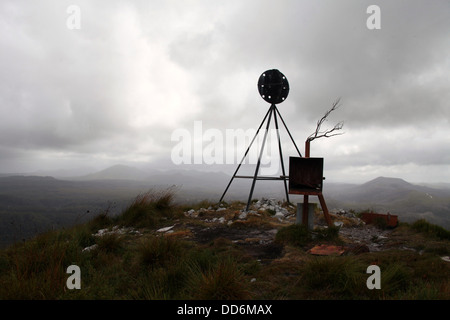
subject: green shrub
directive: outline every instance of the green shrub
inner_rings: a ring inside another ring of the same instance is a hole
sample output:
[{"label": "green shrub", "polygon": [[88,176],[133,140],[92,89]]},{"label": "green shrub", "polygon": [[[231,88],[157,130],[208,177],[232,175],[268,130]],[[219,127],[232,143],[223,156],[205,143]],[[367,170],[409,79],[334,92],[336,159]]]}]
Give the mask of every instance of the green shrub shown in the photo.
[{"label": "green shrub", "polygon": [[447,230],[440,226],[428,223],[426,220],[422,219],[415,221],[411,226],[413,230],[427,234],[428,236],[435,237],[442,240],[449,240],[450,238],[450,231]]},{"label": "green shrub", "polygon": [[316,229],[314,231],[315,236],[316,234],[316,239],[321,240],[331,241],[335,241],[335,242],[339,240],[339,232],[340,228],[335,226],[329,226],[331,227]]},{"label": "green shrub", "polygon": [[289,244],[300,247],[306,245],[312,238],[307,226],[300,224],[293,224],[286,227],[281,228],[277,233],[275,239],[278,242]]}]

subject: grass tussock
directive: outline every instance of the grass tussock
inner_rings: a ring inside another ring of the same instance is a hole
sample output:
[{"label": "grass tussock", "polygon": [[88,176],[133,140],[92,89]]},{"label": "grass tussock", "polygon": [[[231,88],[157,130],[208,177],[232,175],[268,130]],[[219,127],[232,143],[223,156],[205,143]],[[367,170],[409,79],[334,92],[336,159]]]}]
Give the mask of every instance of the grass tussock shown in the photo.
[{"label": "grass tussock", "polygon": [[107,234],[100,237],[98,239],[96,242],[98,250],[103,251],[107,253],[115,253],[119,251],[119,250],[123,248],[123,237],[120,235],[113,233],[109,234]]},{"label": "grass tussock", "polygon": [[224,258],[208,268],[205,269],[196,264],[190,266],[190,272],[191,276],[189,280],[189,288],[194,289],[196,289],[190,293],[193,299],[208,300],[234,300],[249,299],[250,297],[246,284],[247,282],[237,262],[229,258]]},{"label": "grass tussock", "polygon": [[124,211],[115,219],[115,223],[125,226],[142,227],[152,228],[158,225],[161,219],[171,219],[175,217],[177,213],[173,201],[174,194],[172,189],[157,192],[151,191],[138,195]]},{"label": "grass tussock", "polygon": [[350,299],[358,296],[367,290],[365,283],[367,277],[365,273],[367,266],[363,265],[361,262],[350,257],[314,257],[305,264],[301,270],[302,284],[302,289],[304,293],[315,299],[319,299],[325,296],[335,299]]},{"label": "grass tussock", "polygon": [[139,260],[142,265],[152,267],[150,268],[160,267],[175,262],[177,258],[181,256],[183,248],[180,242],[176,238],[170,237],[152,237],[141,242],[138,249]]},{"label": "grass tussock", "polygon": [[299,224],[294,224],[283,228],[278,231],[276,235],[276,241],[287,244],[290,244],[294,246],[303,247],[312,240],[312,236],[307,227],[307,226]]},{"label": "grass tussock", "polygon": [[0,298],[5,299],[53,299],[58,297],[57,292],[65,286],[66,277],[65,268],[78,259],[79,254],[74,243],[67,241],[62,233],[58,232],[50,232],[40,235],[32,240],[12,246],[2,254],[1,264],[3,269],[0,276]]}]

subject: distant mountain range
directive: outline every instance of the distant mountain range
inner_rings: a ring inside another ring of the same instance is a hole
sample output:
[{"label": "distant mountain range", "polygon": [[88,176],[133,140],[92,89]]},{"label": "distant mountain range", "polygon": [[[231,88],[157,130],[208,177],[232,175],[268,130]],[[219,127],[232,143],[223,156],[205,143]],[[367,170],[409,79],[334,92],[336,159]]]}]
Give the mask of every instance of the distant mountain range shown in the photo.
[{"label": "distant mountain range", "polygon": [[[85,212],[97,213],[108,208],[113,204],[114,210],[119,211],[140,193],[153,189],[163,189],[175,186],[175,202],[185,204],[194,203],[204,200],[216,203],[220,198],[232,176],[219,172],[207,172],[191,170],[158,170],[146,171],[125,165],[117,165],[100,171],[83,176],[59,178],[19,175],[12,176],[0,175],[0,244],[50,228],[56,228],[73,223],[83,217],[89,217]],[[450,229],[450,189],[447,185],[431,186],[412,184],[398,178],[379,177],[363,184],[325,183],[323,193],[329,209],[338,208],[359,211],[368,209],[376,212],[398,214],[400,221],[411,222],[424,217],[429,222]],[[257,180],[252,199],[265,197],[284,200],[285,196],[282,182]],[[237,200],[247,202],[252,180],[235,178],[223,200],[230,202]],[[303,202],[302,195],[289,195],[292,203]],[[318,202],[316,197],[310,197],[312,202]]]}]

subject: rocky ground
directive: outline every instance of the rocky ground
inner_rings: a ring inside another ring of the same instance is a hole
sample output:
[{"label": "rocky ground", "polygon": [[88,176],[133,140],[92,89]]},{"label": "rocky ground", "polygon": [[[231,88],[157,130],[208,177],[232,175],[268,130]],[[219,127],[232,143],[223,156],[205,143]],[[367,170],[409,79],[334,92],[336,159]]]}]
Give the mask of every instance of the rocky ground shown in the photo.
[{"label": "rocky ground", "polygon": [[[296,207],[292,205],[287,205],[273,199],[263,199],[253,202],[248,212],[244,211],[245,203],[235,203],[230,205],[210,206],[206,208],[190,209],[184,212],[185,219],[179,219],[175,224],[153,231],[157,234],[169,236],[177,236],[204,244],[212,242],[230,242],[237,245],[261,261],[275,259],[281,255],[283,246],[275,242],[275,236],[280,228],[296,223]],[[339,227],[339,238],[343,241],[342,252],[360,253],[381,251],[394,248],[405,250],[415,250],[395,229],[382,229],[365,223],[353,213],[343,210],[335,209],[330,212],[334,226]],[[141,235],[141,231],[130,228],[115,228],[100,230],[94,236],[102,236],[106,234],[113,233]],[[314,228],[327,228],[323,214],[320,210],[316,210],[314,217]],[[84,250],[90,250],[95,248],[89,247]]]},{"label": "rocky ground", "polygon": [[[193,230],[199,240],[203,242],[212,240],[218,237],[225,237],[230,239],[235,242],[257,242],[261,244],[272,243],[279,227],[295,223],[296,219],[296,207],[291,205],[287,206],[273,199],[264,199],[264,198],[252,204],[251,209],[247,212],[240,210],[234,210],[230,217],[230,210],[224,207],[220,207],[216,209],[212,207],[186,211],[185,216],[199,219],[210,225],[206,228],[193,228]],[[393,229],[387,229],[383,230],[371,225],[367,225],[353,213],[349,213],[343,210],[332,210],[331,214],[334,225],[340,228],[339,233],[342,238],[350,245],[354,245],[367,246],[368,251],[379,251],[383,249]],[[267,214],[272,217],[271,222],[273,229],[266,226],[260,228],[247,230],[244,232],[238,228],[226,228],[223,226],[231,226],[235,224],[245,224],[248,220],[256,217],[260,217]],[[316,212],[315,217],[315,228],[327,228],[322,212]],[[224,214],[214,217],[209,217],[216,215],[221,212]]]}]

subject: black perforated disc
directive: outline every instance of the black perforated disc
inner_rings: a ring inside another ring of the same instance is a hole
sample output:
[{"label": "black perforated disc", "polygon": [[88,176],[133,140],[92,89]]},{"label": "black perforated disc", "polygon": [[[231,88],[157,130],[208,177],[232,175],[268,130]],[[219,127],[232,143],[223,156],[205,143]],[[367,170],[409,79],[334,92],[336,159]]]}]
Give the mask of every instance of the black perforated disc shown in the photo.
[{"label": "black perforated disc", "polygon": [[278,104],[282,102],[287,98],[289,91],[289,84],[286,77],[277,69],[272,69],[264,72],[260,77],[258,83],[258,90],[262,98],[266,101],[272,104]]}]

